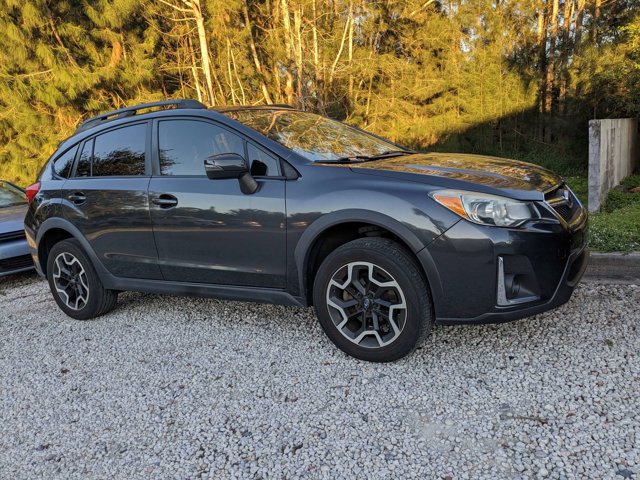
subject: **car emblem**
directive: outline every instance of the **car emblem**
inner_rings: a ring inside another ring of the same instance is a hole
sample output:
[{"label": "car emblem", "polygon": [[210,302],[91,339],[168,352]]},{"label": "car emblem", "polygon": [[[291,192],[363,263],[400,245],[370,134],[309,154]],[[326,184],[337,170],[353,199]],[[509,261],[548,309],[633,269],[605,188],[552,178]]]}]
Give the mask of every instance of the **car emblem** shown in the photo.
[{"label": "car emblem", "polygon": [[562,192],[562,196],[566,202],[569,206],[572,206],[573,201],[572,200],[570,193],[568,189],[563,189]]},{"label": "car emblem", "polygon": [[369,298],[365,298],[363,302],[363,306],[365,310],[368,310],[370,306],[370,300]]}]

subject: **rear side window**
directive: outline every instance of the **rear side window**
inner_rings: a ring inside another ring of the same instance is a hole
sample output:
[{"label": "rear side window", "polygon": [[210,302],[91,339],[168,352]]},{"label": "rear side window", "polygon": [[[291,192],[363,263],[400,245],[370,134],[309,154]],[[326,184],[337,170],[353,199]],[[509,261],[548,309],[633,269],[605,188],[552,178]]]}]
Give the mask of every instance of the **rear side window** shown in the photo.
[{"label": "rear side window", "polygon": [[71,174],[72,169],[78,146],[76,145],[65,152],[57,158],[54,162],[53,169],[56,175],[63,178],[68,178]]},{"label": "rear side window", "polygon": [[145,174],[145,157],[147,124],[138,124],[111,131],[95,137],[91,172],[91,176],[133,176]]},{"label": "rear side window", "polygon": [[244,148],[244,140],[239,136],[227,130],[207,122],[188,120],[170,120],[159,122],[160,171],[162,175],[205,175],[204,160],[213,155],[225,153],[235,153],[245,157]]}]

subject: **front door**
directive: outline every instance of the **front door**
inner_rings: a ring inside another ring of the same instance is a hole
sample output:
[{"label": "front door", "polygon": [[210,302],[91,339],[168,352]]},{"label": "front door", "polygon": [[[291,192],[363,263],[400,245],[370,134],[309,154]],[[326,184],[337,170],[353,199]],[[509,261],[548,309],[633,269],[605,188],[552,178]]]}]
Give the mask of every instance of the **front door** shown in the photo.
[{"label": "front door", "polygon": [[[156,120],[154,127],[159,174],[152,177],[149,187],[150,211],[162,274],[166,280],[195,283],[284,288],[286,268],[286,241],[285,180],[280,176],[278,159],[248,142],[237,134],[209,121],[189,119]],[[255,177],[260,186],[254,194],[243,194],[237,179],[210,180],[205,176],[204,161],[207,157],[222,153],[237,153],[246,158],[247,154],[255,157]]]}]

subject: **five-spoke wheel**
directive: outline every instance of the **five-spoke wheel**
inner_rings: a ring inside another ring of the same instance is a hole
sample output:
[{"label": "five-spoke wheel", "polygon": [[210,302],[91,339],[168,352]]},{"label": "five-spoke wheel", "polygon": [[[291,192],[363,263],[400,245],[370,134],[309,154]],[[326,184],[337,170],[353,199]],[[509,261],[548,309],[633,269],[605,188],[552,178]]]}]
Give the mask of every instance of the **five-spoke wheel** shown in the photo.
[{"label": "five-spoke wheel", "polygon": [[403,247],[389,239],[379,238],[361,238],[340,246],[326,257],[318,269],[314,283],[313,300],[321,325],[330,339],[345,352],[355,357],[371,361],[391,361],[410,353],[428,334],[433,321],[432,308],[428,286],[415,257]]},{"label": "five-spoke wheel", "polygon": [[79,310],[87,305],[89,294],[89,287],[86,272],[76,257],[72,254],[67,252],[62,252],[54,259],[53,266],[53,283],[56,290],[67,307],[75,310]]},{"label": "five-spoke wheel", "polygon": [[391,343],[400,335],[405,324],[407,311],[404,293],[392,275],[381,267],[371,262],[349,262],[337,270],[328,285],[326,298],[332,320],[335,326],[345,338],[360,346],[372,348],[382,347]]},{"label": "five-spoke wheel", "polygon": [[73,318],[83,320],[93,318],[103,314],[110,310],[115,306],[117,299],[117,291],[105,289],[88,256],[78,241],[74,239],[65,239],[55,244],[48,253],[46,273],[50,289],[57,304],[66,314]]}]

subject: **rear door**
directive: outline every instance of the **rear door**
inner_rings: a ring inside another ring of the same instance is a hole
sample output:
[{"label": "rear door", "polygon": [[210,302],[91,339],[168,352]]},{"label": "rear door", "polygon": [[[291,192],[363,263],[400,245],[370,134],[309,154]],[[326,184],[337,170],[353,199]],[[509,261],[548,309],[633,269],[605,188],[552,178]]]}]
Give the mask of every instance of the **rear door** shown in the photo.
[{"label": "rear door", "polygon": [[[280,174],[279,159],[224,126],[204,119],[183,118],[154,121],[154,153],[156,174],[152,177],[149,189],[151,215],[162,272],[165,279],[184,282],[284,288],[286,275],[286,239],[285,180]],[[253,175],[259,184],[259,190],[251,195],[242,193],[238,179],[208,179],[204,169],[204,160],[210,156],[222,153],[236,153],[245,158],[251,154]]]},{"label": "rear door", "polygon": [[148,143],[150,122],[138,122],[112,129],[85,140],[80,146],[80,152],[73,173],[63,186],[63,200],[64,216],[78,228],[89,242],[105,267],[115,276],[149,279],[162,279],[149,216],[148,189],[151,170]]}]

